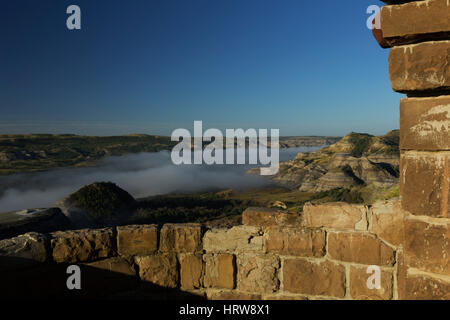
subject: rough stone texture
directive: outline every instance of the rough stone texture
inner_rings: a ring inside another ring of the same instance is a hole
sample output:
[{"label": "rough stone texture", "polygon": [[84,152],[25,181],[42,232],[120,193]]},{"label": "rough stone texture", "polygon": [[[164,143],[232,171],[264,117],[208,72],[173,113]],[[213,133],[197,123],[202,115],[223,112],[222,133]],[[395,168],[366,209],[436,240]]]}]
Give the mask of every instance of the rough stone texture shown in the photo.
[{"label": "rough stone texture", "polygon": [[396,265],[397,269],[396,275],[395,275],[397,279],[397,299],[404,300],[406,299],[406,285],[407,267],[405,263],[403,248],[399,248],[397,252],[397,261]]},{"label": "rough stone texture", "polygon": [[450,34],[450,24],[448,16],[449,9],[449,4],[447,0],[430,0],[426,1],[416,1],[401,5],[385,6],[381,9],[381,25],[384,38],[387,43],[391,46],[412,43],[419,41],[439,39],[440,38],[448,38]]},{"label": "rough stone texture", "polygon": [[49,244],[48,239],[45,235],[38,233],[33,232],[0,241],[0,271],[7,270],[14,270],[35,265],[47,261],[49,256]]},{"label": "rough stone texture", "polygon": [[403,220],[405,215],[402,209],[400,200],[385,200],[383,201],[379,201],[373,204],[370,209],[371,215],[370,232],[376,234],[380,238],[392,245],[397,246],[403,243],[404,229],[404,224]]},{"label": "rough stone texture", "polygon": [[262,227],[277,225],[300,225],[301,221],[299,214],[294,212],[288,212],[273,208],[266,208],[252,207],[245,210],[242,215],[242,222],[244,225]]},{"label": "rough stone texture", "polygon": [[395,258],[394,250],[372,235],[360,233],[339,233],[331,232],[328,237],[328,252],[329,256],[336,260],[372,265],[386,266],[394,264]]},{"label": "rough stone texture", "polygon": [[362,300],[387,300],[391,299],[393,294],[393,290],[392,281],[393,277],[391,272],[381,270],[380,289],[369,289],[367,285],[367,279],[372,275],[367,273],[367,268],[363,268],[351,266],[350,271],[350,294],[353,299]]},{"label": "rough stone texture", "polygon": [[401,100],[400,109],[400,148],[403,150],[422,150],[427,151],[450,150],[450,96],[438,96],[440,97],[422,98],[405,98]]},{"label": "rough stone texture", "polygon": [[132,276],[136,276],[136,271],[130,263],[126,260],[122,258],[118,257],[110,258],[94,262],[88,263],[83,263],[83,265],[103,270],[126,275]]},{"label": "rough stone texture", "polygon": [[402,207],[406,210],[415,215],[423,215],[437,217],[450,217],[450,187],[450,152],[444,153],[406,152],[401,155],[401,168],[400,191],[402,198]]},{"label": "rough stone texture", "polygon": [[393,5],[394,4],[400,4],[404,3],[420,1],[421,0],[380,0],[383,2],[387,4]]},{"label": "rough stone texture", "polygon": [[308,300],[308,298],[304,296],[298,295],[271,295],[263,297],[263,300],[282,301],[294,301]]},{"label": "rough stone texture", "polygon": [[208,252],[226,252],[247,251],[245,252],[254,251],[263,251],[263,238],[260,230],[258,227],[248,226],[237,226],[230,229],[212,229],[206,232],[203,239],[203,249]]},{"label": "rough stone texture", "polygon": [[293,255],[309,257],[322,257],[325,253],[325,231],[318,229],[283,227],[270,227],[265,234],[265,247],[266,251],[285,255]]},{"label": "rough stone texture", "polygon": [[367,208],[363,205],[354,205],[342,202],[320,204],[316,205],[311,203],[304,204],[303,219],[303,225],[309,227],[322,227],[347,230],[347,229],[366,230],[367,226],[366,214]]},{"label": "rough stone texture", "polygon": [[392,88],[396,91],[406,93],[414,91],[450,90],[450,41],[441,41],[439,42],[428,42],[412,45],[391,48],[389,56],[389,72]]},{"label": "rough stone texture", "polygon": [[141,280],[149,282],[163,287],[174,288],[178,286],[179,275],[178,274],[178,264],[176,256],[173,254],[157,254],[148,256],[140,257],[136,257],[135,260],[136,263],[139,267],[139,276]]},{"label": "rough stone texture", "polygon": [[200,224],[192,223],[188,223],[184,224],[166,224],[162,227],[160,237],[160,250],[164,252],[169,252],[192,253],[197,252],[201,250],[202,231],[202,227]]},{"label": "rough stone texture", "polygon": [[235,259],[234,255],[230,254],[207,254],[203,256],[206,265],[205,267],[204,286],[207,287],[219,288],[228,289],[233,289],[235,286]]},{"label": "rough stone texture", "polygon": [[158,230],[156,225],[130,225],[124,226],[117,227],[117,243],[118,253],[123,256],[143,255],[147,255],[155,252],[158,248]]},{"label": "rough stone texture", "polygon": [[405,295],[404,299],[417,300],[450,300],[450,283],[443,280],[428,277],[424,276],[409,276],[405,279],[406,285]]},{"label": "rough stone texture", "polygon": [[180,280],[182,289],[190,290],[200,288],[202,285],[203,268],[203,264],[202,257],[198,255],[188,254],[184,254],[179,256],[180,264]]},{"label": "rough stone texture", "polygon": [[59,263],[64,262],[70,263],[77,262],[91,261],[112,256],[114,252],[113,250],[114,246],[113,231],[109,228],[102,229],[86,229],[73,231],[57,232],[51,234],[52,237],[51,242],[52,252],[54,261]]},{"label": "rough stone texture", "polygon": [[119,257],[115,257],[90,263],[85,263],[80,265],[82,277],[82,291],[90,297],[95,298],[112,295],[119,292],[132,290],[138,287],[139,283],[136,271],[133,266],[125,259]]},{"label": "rough stone texture", "polygon": [[283,269],[283,287],[285,291],[302,294],[341,297],[345,297],[345,268],[341,265],[328,261],[318,262],[314,262],[303,259],[288,259],[283,262],[282,271]]},{"label": "rough stone texture", "polygon": [[274,292],[278,289],[279,283],[277,275],[280,264],[279,259],[277,256],[269,254],[242,254],[237,256],[237,270],[238,268],[237,285],[238,289],[243,291],[257,293],[270,293]]},{"label": "rough stone texture", "polygon": [[215,300],[261,300],[261,296],[256,294],[252,294],[233,291],[211,291],[213,292],[208,292],[207,295],[208,299]]},{"label": "rough stone texture", "polygon": [[407,219],[405,221],[405,248],[404,246],[406,264],[410,267],[414,267],[422,270],[441,274],[450,275],[450,224],[437,225],[429,224],[425,222]]}]

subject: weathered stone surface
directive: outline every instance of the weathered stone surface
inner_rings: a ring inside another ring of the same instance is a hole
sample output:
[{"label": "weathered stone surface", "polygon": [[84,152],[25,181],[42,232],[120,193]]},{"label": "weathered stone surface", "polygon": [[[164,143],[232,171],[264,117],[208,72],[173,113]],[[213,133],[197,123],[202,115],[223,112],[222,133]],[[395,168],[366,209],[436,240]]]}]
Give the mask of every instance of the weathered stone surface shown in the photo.
[{"label": "weathered stone surface", "polygon": [[448,38],[450,34],[450,24],[448,14],[450,9],[447,0],[430,0],[426,1],[415,1],[400,5],[384,6],[381,10],[381,24],[383,35],[386,41],[390,46],[406,44],[412,43],[420,41]]},{"label": "weathered stone surface", "polygon": [[319,229],[282,227],[271,227],[266,230],[264,237],[265,237],[265,246],[266,252],[271,252],[286,255],[293,255],[309,257],[319,257],[325,255],[325,232]]},{"label": "weathered stone surface", "polygon": [[162,227],[160,237],[160,250],[164,252],[169,252],[192,253],[197,252],[201,250],[202,230],[202,225],[195,223],[187,223],[185,224],[166,224]]},{"label": "weathered stone surface", "polygon": [[243,251],[247,252],[252,251],[263,251],[263,237],[260,228],[251,226],[237,226],[230,229],[212,229],[206,232],[203,239],[203,249],[208,252],[230,252]]},{"label": "weathered stone surface", "polygon": [[450,275],[450,224],[435,225],[420,221],[407,219],[405,221],[405,246],[404,248],[406,264],[410,267],[414,267],[422,270],[441,274]]},{"label": "weathered stone surface", "polygon": [[350,271],[350,294],[353,299],[362,300],[387,300],[392,299],[393,295],[393,277],[391,272],[381,271],[380,285],[380,289],[369,289],[367,285],[367,280],[372,274],[367,272],[367,268],[351,266]]},{"label": "weathered stone surface", "polygon": [[69,263],[78,262],[91,261],[112,256],[114,252],[113,250],[114,246],[113,231],[109,228],[105,228],[103,229],[86,229],[73,231],[57,232],[51,234],[52,238],[51,243],[53,258],[54,262],[65,262]]},{"label": "weathered stone surface", "polygon": [[396,91],[406,93],[410,93],[414,91],[450,90],[450,41],[440,41],[438,42],[428,42],[412,45],[391,48],[389,56],[389,72],[392,88]]},{"label": "weathered stone surface", "polygon": [[288,259],[284,261],[282,266],[283,274],[283,287],[285,291],[302,294],[341,297],[345,297],[345,268],[341,265],[329,261],[315,262],[299,258],[300,259]]},{"label": "weathered stone surface", "polygon": [[427,151],[450,150],[450,96],[438,96],[440,97],[422,98],[405,98],[401,100],[400,109],[400,148],[403,150],[422,150]]},{"label": "weathered stone surface", "polygon": [[328,237],[328,255],[334,259],[347,262],[361,263],[362,264],[383,266],[386,265],[392,265],[395,260],[395,255],[394,250],[372,235],[360,233],[343,232],[339,233],[331,232]]},{"label": "weathered stone surface", "polygon": [[118,273],[130,276],[136,276],[136,272],[132,265],[126,260],[122,258],[118,257],[110,258],[94,262],[88,263],[83,263],[83,265],[115,273]]},{"label": "weathered stone surface", "polygon": [[367,222],[366,217],[367,207],[363,205],[350,204],[342,202],[320,204],[316,205],[311,203],[304,204],[303,219],[303,225],[309,227],[323,227],[335,229],[340,229],[347,230],[345,229],[367,230]]},{"label": "weathered stone surface", "polygon": [[208,299],[213,300],[260,300],[261,296],[256,294],[252,294],[239,292],[235,291],[211,291],[207,293],[207,295]]},{"label": "weathered stone surface", "polygon": [[178,272],[178,263],[175,254],[154,254],[154,255],[139,257],[141,256],[135,257],[135,261],[139,268],[139,276],[141,280],[156,284],[163,287],[174,288],[178,286],[179,277]]},{"label": "weathered stone surface", "polygon": [[397,246],[403,243],[404,229],[404,223],[403,221],[405,214],[401,207],[401,200],[382,200],[384,201],[379,201],[373,204],[370,209],[371,213],[371,217],[370,232],[376,234],[380,238],[392,245]]},{"label": "weathered stone surface", "polygon": [[277,256],[269,254],[242,254],[237,257],[238,280],[237,285],[238,289],[246,292],[263,293],[271,293],[276,291],[279,286],[278,276],[277,276],[280,263]]},{"label": "weathered stone surface", "polygon": [[450,217],[450,156],[450,152],[430,153],[432,152],[415,152],[412,151],[401,154],[401,168],[400,191],[402,198],[402,207],[407,211],[415,215],[423,215],[437,217]]},{"label": "weathered stone surface", "polygon": [[156,225],[130,225],[124,226],[117,227],[117,243],[118,253],[123,256],[143,255],[147,255],[155,252],[158,248],[158,230]]},{"label": "weathered stone surface", "polygon": [[206,266],[205,265],[204,286],[207,287],[219,288],[228,289],[233,289],[235,286],[235,256],[231,254],[207,254],[203,256]]},{"label": "weathered stone surface", "polygon": [[422,1],[420,0],[380,0],[383,2],[387,4],[393,5],[394,4],[401,4],[411,2]]},{"label": "weathered stone surface", "polygon": [[49,243],[48,238],[44,235],[39,233],[31,232],[14,238],[2,240],[0,242],[0,271],[7,270],[14,270],[35,265],[47,261],[49,257]]},{"label": "weathered stone surface", "polygon": [[424,276],[409,276],[405,279],[406,285],[405,295],[404,299],[413,300],[450,300],[450,283],[443,280]]},{"label": "weathered stone surface", "polygon": [[400,300],[405,300],[406,298],[406,285],[407,267],[405,263],[403,248],[400,248],[397,252],[397,261],[396,265],[397,269],[396,276],[394,273],[394,275],[397,279],[397,296],[396,298]]},{"label": "weathered stone surface", "polygon": [[298,295],[285,295],[281,294],[279,295],[269,295],[264,297],[263,300],[282,301],[286,300],[287,301],[295,301],[308,300],[308,298],[304,296]]},{"label": "weathered stone surface", "polygon": [[202,257],[199,255],[188,254],[184,254],[179,256],[180,264],[180,276],[181,288],[186,290],[190,290],[199,288],[202,286],[203,264]]},{"label": "weathered stone surface", "polygon": [[80,265],[82,277],[82,290],[90,297],[96,298],[105,296],[109,296],[120,292],[132,290],[137,288],[139,284],[139,279],[133,265],[123,258],[117,257],[110,258],[90,263],[84,263]]},{"label": "weathered stone surface", "polygon": [[242,215],[242,222],[244,225],[262,227],[277,225],[300,225],[301,221],[299,214],[294,212],[289,212],[283,211],[279,209],[271,208],[250,207],[245,210]]}]

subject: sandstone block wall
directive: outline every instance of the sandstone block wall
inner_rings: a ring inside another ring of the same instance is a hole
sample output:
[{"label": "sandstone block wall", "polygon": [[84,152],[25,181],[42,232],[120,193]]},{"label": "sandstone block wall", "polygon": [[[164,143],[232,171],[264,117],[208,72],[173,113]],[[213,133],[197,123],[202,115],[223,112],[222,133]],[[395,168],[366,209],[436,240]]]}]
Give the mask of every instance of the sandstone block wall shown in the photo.
[{"label": "sandstone block wall", "polygon": [[399,293],[399,298],[450,298],[449,246],[450,222],[450,166],[449,162],[450,156],[450,2],[446,0],[403,1],[384,1],[387,5],[381,9],[381,27],[385,42],[391,47],[389,57],[389,74],[392,87],[395,91],[408,94],[400,102],[400,123],[401,173],[400,182],[401,202],[405,217],[402,231],[404,235],[403,252],[400,257],[399,268],[402,274],[402,289]]},{"label": "sandstone block wall", "polygon": [[[40,287],[40,296],[64,296],[68,291],[66,285],[66,266],[73,264],[80,266],[83,278],[86,273],[88,278],[81,289],[89,293],[86,297],[108,297],[120,294],[130,295],[136,298],[147,297],[154,287],[146,288],[145,284],[190,294],[187,298],[229,299],[397,299],[401,295],[402,271],[401,266],[403,238],[399,230],[403,230],[404,213],[398,201],[387,201],[370,206],[335,203],[305,206],[303,215],[264,208],[248,208],[243,215],[244,224],[230,229],[207,229],[198,224],[137,225],[93,230],[89,229],[45,234],[32,233],[0,241],[0,265],[10,279],[14,276],[19,283],[13,282],[19,296],[27,293],[19,286],[24,273],[31,274],[26,283]],[[371,264],[381,268],[381,288],[370,290],[366,283],[370,275],[366,270]],[[448,267],[444,265],[439,266],[419,251],[421,265],[440,272]],[[169,299],[179,297],[172,292],[164,297]],[[37,282],[42,277],[47,278],[44,284]],[[108,271],[99,275],[91,270]],[[163,298],[156,293],[149,298]],[[11,263],[15,257],[21,263]],[[436,243],[443,239],[433,238]],[[31,277],[34,271],[36,278]]]}]

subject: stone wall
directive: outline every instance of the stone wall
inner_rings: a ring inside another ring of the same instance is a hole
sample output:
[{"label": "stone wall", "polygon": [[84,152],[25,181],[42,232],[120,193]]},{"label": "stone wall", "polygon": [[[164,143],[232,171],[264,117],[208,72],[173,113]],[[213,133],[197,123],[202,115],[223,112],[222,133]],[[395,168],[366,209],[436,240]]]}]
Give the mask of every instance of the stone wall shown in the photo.
[{"label": "stone wall", "polygon": [[384,41],[384,46],[391,47],[389,55],[389,75],[392,87],[395,91],[408,94],[400,102],[400,134],[401,164],[400,191],[402,199],[402,207],[405,211],[403,254],[400,257],[400,269],[403,274],[404,288],[400,293],[400,298],[450,298],[450,266],[449,262],[450,250],[449,238],[450,232],[450,171],[449,167],[450,151],[450,0],[404,1],[390,1],[381,9],[381,24]]},{"label": "stone wall", "polygon": [[[399,287],[401,271],[402,245],[403,212],[398,201],[389,201],[370,206],[335,203],[305,206],[303,215],[265,208],[248,208],[243,215],[243,225],[227,229],[207,229],[198,224],[133,225],[114,228],[75,230],[45,234],[31,233],[14,238],[0,241],[0,258],[20,258],[18,262],[0,263],[4,277],[15,277],[19,282],[25,271],[36,276],[27,278],[28,286],[33,280],[41,296],[66,296],[69,290],[65,286],[67,266],[73,264],[80,266],[82,277],[93,268],[105,271],[112,274],[97,276],[84,283],[81,293],[86,292],[88,297],[108,297],[123,294],[137,298],[149,296],[144,284],[150,284],[160,288],[168,288],[189,294],[188,298],[202,297],[210,299],[396,299],[401,295]],[[366,284],[368,278],[367,267],[374,264],[381,268],[381,289],[369,289]],[[50,270],[44,283],[38,283],[43,276],[43,269]],[[14,280],[11,286],[19,288],[17,295],[26,293]],[[129,277],[127,281],[117,275]],[[150,295],[152,299],[160,296]]]}]

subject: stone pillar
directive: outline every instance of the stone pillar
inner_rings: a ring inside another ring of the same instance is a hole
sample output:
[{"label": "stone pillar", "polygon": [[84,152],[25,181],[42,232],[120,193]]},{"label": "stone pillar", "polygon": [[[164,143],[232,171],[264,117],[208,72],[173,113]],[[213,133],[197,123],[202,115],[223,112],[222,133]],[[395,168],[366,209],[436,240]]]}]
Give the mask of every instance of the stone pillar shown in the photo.
[{"label": "stone pillar", "polygon": [[389,55],[389,76],[393,90],[407,95],[400,101],[400,134],[401,166],[400,189],[402,207],[405,212],[403,248],[398,268],[402,271],[398,281],[399,299],[450,299],[450,193],[449,189],[450,181],[450,1],[444,0],[410,1],[386,0],[381,12],[381,24],[383,43],[391,47]]}]

